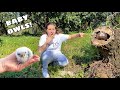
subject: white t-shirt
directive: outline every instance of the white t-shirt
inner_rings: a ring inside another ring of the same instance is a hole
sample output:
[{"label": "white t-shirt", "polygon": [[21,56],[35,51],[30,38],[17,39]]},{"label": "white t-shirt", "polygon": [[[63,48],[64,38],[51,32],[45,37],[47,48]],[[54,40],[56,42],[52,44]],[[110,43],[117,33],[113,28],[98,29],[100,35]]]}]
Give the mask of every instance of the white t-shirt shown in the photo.
[{"label": "white t-shirt", "polygon": [[[49,50],[61,50],[61,48],[62,42],[67,40],[69,36],[70,35],[64,34],[56,34],[50,44],[46,50],[46,51]],[[47,34],[44,34],[40,37],[39,46],[41,46],[46,42]]]}]

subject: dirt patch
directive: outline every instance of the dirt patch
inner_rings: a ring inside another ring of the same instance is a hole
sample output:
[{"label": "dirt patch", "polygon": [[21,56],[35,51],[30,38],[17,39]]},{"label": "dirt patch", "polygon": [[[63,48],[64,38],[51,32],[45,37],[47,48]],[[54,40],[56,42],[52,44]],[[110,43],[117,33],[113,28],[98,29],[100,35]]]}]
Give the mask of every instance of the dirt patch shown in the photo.
[{"label": "dirt patch", "polygon": [[74,73],[80,72],[79,71],[83,68],[79,65],[76,65],[74,61],[72,60],[70,60],[68,65],[63,69],[66,71],[70,71]]},{"label": "dirt patch", "polygon": [[59,75],[62,76],[66,76],[67,75],[71,77],[75,76],[74,75],[74,73],[70,71],[59,71]]},{"label": "dirt patch", "polygon": [[75,77],[78,72],[79,74],[79,71],[83,69],[82,68],[80,65],[76,65],[74,61],[72,60],[70,60],[68,65],[63,68],[63,69],[59,71],[59,75],[60,77],[64,77],[68,76],[69,77],[73,77],[74,78]]},{"label": "dirt patch", "polygon": [[114,66],[110,63],[108,62],[109,63],[104,63],[101,61],[96,61],[91,64],[90,65],[87,71],[86,70],[86,74],[85,74],[87,78],[115,78],[115,74],[116,70]]}]

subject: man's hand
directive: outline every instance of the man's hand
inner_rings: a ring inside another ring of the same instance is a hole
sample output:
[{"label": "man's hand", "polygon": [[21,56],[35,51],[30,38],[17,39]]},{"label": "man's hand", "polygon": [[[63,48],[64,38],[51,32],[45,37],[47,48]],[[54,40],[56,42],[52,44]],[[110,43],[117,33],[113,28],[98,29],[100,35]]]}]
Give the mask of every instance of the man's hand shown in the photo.
[{"label": "man's hand", "polygon": [[0,63],[2,64],[2,68],[0,68],[0,71],[3,71],[1,72],[0,73],[5,72],[18,72],[29,66],[34,63],[40,61],[40,57],[37,55],[33,55],[33,57],[29,60],[22,64],[19,64],[15,56],[15,52],[6,57],[0,60],[2,61]]}]

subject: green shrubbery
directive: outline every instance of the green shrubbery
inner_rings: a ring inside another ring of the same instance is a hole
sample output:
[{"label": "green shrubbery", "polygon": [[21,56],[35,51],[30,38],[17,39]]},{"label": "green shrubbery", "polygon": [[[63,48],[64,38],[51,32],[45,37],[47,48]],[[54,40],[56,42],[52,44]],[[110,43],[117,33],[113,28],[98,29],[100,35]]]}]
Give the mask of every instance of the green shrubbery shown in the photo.
[{"label": "green shrubbery", "polygon": [[[17,13],[13,12],[1,12],[0,15],[0,19],[3,21],[1,21],[2,28],[4,25],[6,20],[11,20],[9,19],[17,18],[17,16],[28,15],[28,19],[30,19],[27,21],[31,21],[33,26],[33,27],[28,30],[28,31],[30,34],[39,35],[37,34],[41,35],[42,31],[43,29],[44,31],[45,24],[48,22],[54,22],[58,25],[57,26],[63,29],[64,33],[68,33],[72,31],[80,32],[81,31],[87,31],[90,27],[93,31],[93,29],[101,25],[107,25],[112,26],[118,28],[120,28],[120,13],[118,12],[15,12]],[[1,30],[2,33],[0,34],[6,33],[5,30],[8,30],[6,29],[10,27],[5,28],[4,26],[4,29]],[[24,21],[19,24],[25,23],[27,22],[25,21]],[[5,32],[2,32],[3,31]]]}]

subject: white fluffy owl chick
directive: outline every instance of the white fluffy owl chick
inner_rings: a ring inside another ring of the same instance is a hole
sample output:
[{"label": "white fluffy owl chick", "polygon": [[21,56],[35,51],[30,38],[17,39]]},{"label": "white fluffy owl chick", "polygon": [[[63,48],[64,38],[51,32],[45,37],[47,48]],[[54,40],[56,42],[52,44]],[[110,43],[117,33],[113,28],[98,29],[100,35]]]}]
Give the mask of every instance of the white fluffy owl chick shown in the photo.
[{"label": "white fluffy owl chick", "polygon": [[33,55],[33,53],[29,48],[25,47],[21,47],[17,49],[16,50],[15,54],[17,59],[19,63],[23,63],[30,59]]}]

